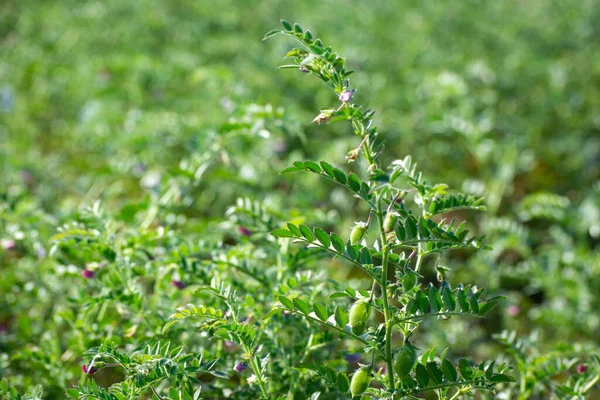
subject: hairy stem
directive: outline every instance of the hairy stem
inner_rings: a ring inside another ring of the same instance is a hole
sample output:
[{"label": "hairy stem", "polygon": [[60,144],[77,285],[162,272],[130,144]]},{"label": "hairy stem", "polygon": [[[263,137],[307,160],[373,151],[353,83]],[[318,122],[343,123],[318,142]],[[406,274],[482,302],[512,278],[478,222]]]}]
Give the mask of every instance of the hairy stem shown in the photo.
[{"label": "hairy stem", "polygon": [[385,357],[386,361],[389,386],[389,390],[394,390],[395,386],[393,364],[392,347],[391,338],[394,324],[389,305],[387,287],[388,278],[389,256],[390,249],[387,244],[387,240],[383,224],[384,222],[384,218],[381,199],[379,197],[377,215],[379,223],[381,242],[383,255],[382,258],[382,275],[380,284],[381,286],[382,297],[384,312],[386,330],[385,343]]},{"label": "hairy stem", "polygon": [[262,374],[258,365],[256,361],[256,357],[253,355],[251,355],[250,358],[251,365],[254,372],[257,378],[258,383],[264,398],[267,399],[269,398],[268,393],[266,389]]}]

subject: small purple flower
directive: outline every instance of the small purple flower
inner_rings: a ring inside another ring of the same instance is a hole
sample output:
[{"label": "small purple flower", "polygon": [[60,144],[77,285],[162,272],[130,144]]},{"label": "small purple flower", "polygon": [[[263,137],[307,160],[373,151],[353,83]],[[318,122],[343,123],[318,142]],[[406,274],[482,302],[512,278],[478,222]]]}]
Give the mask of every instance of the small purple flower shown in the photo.
[{"label": "small purple flower", "polygon": [[183,282],[178,280],[173,279],[171,282],[171,285],[180,290],[184,289],[186,286],[187,285]]},{"label": "small purple flower", "polygon": [[93,279],[95,275],[95,273],[91,270],[86,269],[81,272],[82,276],[86,279]]},{"label": "small purple flower", "polygon": [[88,369],[87,365],[83,364],[81,368],[84,374],[91,375],[92,375],[99,371],[95,368],[93,366]]},{"label": "small purple flower", "polygon": [[240,373],[247,369],[248,365],[246,361],[241,361],[235,364],[234,370]]},{"label": "small purple flower", "polygon": [[227,340],[225,340],[224,343],[225,347],[226,347],[230,348],[235,346],[235,343],[231,341]]},{"label": "small purple flower", "polygon": [[16,245],[16,243],[14,240],[10,239],[4,239],[0,240],[0,246],[6,251],[10,251],[14,249]]},{"label": "small purple flower", "polygon": [[519,315],[521,310],[519,306],[515,305],[512,305],[507,308],[507,312],[509,316],[513,317],[517,317]]},{"label": "small purple flower", "polygon": [[355,353],[351,354],[346,354],[344,357],[347,362],[353,364],[351,363],[356,363],[360,361],[361,359],[361,353]]},{"label": "small purple flower", "polygon": [[304,73],[308,73],[309,72],[307,68],[305,68],[302,64],[299,68],[300,71]]},{"label": "small purple flower", "polygon": [[577,373],[579,374],[583,374],[587,369],[587,367],[583,364],[579,364],[577,367]]},{"label": "small purple flower", "polygon": [[354,93],[354,91],[343,91],[339,96],[339,100],[344,103],[345,103],[349,102],[352,97]]},{"label": "small purple flower", "polygon": [[243,226],[239,226],[238,230],[241,235],[248,237],[252,235],[252,232],[250,230]]}]

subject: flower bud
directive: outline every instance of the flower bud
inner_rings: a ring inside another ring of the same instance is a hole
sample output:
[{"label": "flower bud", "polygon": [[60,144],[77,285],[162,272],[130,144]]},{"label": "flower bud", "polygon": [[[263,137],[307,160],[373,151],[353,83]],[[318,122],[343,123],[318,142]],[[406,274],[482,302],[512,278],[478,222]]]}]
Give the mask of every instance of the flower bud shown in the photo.
[{"label": "flower bud", "polygon": [[241,235],[248,237],[252,235],[252,232],[250,230],[243,226],[239,226],[238,230]]},{"label": "flower bud", "polygon": [[584,364],[581,364],[577,365],[577,373],[579,374],[583,374],[587,369],[585,365]]},{"label": "flower bud", "polygon": [[352,377],[350,386],[352,397],[360,395],[366,391],[370,384],[370,380],[369,371],[365,368],[361,368],[354,373]]},{"label": "flower bud", "polygon": [[92,270],[86,269],[82,271],[82,277],[84,277],[86,279],[93,279],[95,275],[95,274]]},{"label": "flower bud", "polygon": [[339,96],[339,100],[344,103],[345,103],[349,102],[353,95],[354,91],[343,91]]},{"label": "flower bud", "polygon": [[357,223],[351,232],[350,237],[351,244],[356,244],[360,242],[365,236],[367,231],[367,225],[364,223]]},{"label": "flower bud", "polygon": [[98,370],[92,366],[89,369],[88,366],[84,364],[81,368],[83,373],[88,375],[92,375],[99,371]]},{"label": "flower bud", "polygon": [[308,73],[310,71],[303,65],[302,64],[299,68],[300,71],[304,73]]},{"label": "flower bud", "polygon": [[398,216],[397,214],[392,212],[388,212],[385,217],[383,225],[384,229],[384,232],[388,233],[394,230],[397,222],[398,220]]},{"label": "flower bud", "polygon": [[363,300],[355,302],[351,308],[349,314],[349,323],[352,329],[353,333],[357,335],[361,335],[365,331],[368,320],[370,316],[371,310],[370,304]]},{"label": "flower bud", "polygon": [[173,279],[171,282],[171,285],[180,290],[184,289],[186,286],[184,282],[177,280]]},{"label": "flower bud", "polygon": [[237,365],[234,366],[234,370],[239,373],[240,373],[247,369],[248,365],[246,361],[241,361],[235,364]]}]

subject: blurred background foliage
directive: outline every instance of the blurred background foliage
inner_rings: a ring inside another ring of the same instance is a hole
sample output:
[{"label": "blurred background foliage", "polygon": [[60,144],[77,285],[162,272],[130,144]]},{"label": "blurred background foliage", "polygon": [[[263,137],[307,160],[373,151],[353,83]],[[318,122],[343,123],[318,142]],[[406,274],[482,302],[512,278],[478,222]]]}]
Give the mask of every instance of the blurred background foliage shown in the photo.
[{"label": "blurred background foliage", "polygon": [[[277,39],[266,45],[260,40],[265,32],[278,26],[280,18],[302,23],[347,58],[347,65],[358,72],[352,78],[357,101],[377,110],[379,129],[386,142],[386,163],[410,153],[430,180],[487,198],[488,211],[468,216],[473,228],[487,236],[492,252],[459,254],[443,261],[456,281],[472,282],[509,297],[504,307],[473,329],[473,322],[451,322],[452,329],[439,330],[432,323],[428,341],[453,344],[453,351],[497,353],[501,346],[488,338],[506,328],[523,335],[539,332],[539,347],[550,349],[565,341],[582,353],[598,347],[600,268],[600,4],[595,0],[566,1],[367,1],[219,1],[159,0],[59,1],[5,0],[0,5],[0,222],[1,256],[0,309],[0,376],[34,367],[9,360],[10,353],[40,342],[53,318],[53,307],[62,301],[61,273],[72,282],[81,281],[77,271],[61,270],[48,254],[56,227],[82,217],[82,210],[99,200],[119,225],[142,229],[161,225],[193,238],[214,235],[228,208],[241,196],[260,200],[273,211],[342,231],[366,216],[344,192],[301,176],[292,180],[275,174],[296,159],[328,160],[343,166],[346,154],[359,144],[342,123],[331,127],[309,124],[320,108],[337,103],[327,88],[297,72],[275,70],[290,43]],[[332,272],[331,276],[344,279],[343,272]]]}]

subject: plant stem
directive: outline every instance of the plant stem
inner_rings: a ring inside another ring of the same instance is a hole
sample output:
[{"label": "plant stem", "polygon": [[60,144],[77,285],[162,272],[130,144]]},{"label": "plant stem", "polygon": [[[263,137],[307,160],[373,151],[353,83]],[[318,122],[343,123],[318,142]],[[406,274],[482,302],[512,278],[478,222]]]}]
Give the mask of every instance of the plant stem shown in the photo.
[{"label": "plant stem", "polygon": [[391,314],[389,305],[387,288],[389,259],[390,248],[387,244],[387,240],[384,227],[383,228],[384,219],[381,198],[379,198],[378,203],[377,218],[378,216],[381,239],[382,250],[383,254],[382,259],[382,272],[381,287],[385,321],[386,330],[385,343],[385,356],[387,367],[387,371],[389,382],[389,389],[393,391],[395,387],[392,351],[392,343],[393,317]]},{"label": "plant stem", "polygon": [[159,400],[162,400],[163,399],[157,392],[153,386],[150,386],[153,393]]},{"label": "plant stem", "polygon": [[417,258],[415,266],[415,272],[419,273],[422,263],[424,257],[421,248],[421,243],[418,243],[418,251]]},{"label": "plant stem", "polygon": [[[256,356],[252,355],[250,350],[249,355],[250,353],[250,360],[252,368],[257,378],[258,383],[264,398],[267,399],[269,398],[264,382],[261,371],[260,370],[256,361]],[[245,350],[248,352],[248,349]]]}]

